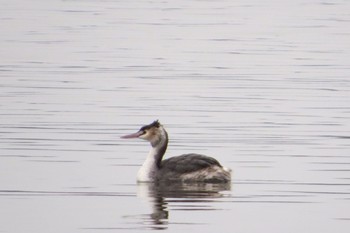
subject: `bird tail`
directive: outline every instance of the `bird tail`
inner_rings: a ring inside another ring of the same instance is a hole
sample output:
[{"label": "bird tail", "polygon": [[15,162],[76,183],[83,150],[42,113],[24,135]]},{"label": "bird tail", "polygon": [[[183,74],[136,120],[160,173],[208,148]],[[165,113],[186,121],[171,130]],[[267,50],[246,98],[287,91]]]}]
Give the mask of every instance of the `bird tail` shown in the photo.
[{"label": "bird tail", "polygon": [[232,169],[225,167],[223,167],[223,171],[224,170],[230,173],[232,172]]}]

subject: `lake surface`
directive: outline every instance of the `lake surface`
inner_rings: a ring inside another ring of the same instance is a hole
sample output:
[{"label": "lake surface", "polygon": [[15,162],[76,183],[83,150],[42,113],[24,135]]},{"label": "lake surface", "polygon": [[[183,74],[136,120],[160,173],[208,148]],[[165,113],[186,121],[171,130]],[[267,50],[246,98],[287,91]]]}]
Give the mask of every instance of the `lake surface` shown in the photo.
[{"label": "lake surface", "polygon": [[[0,12],[1,35],[0,42],[0,232],[12,233],[33,232],[134,232],[158,230],[173,232],[296,232],[300,233],[349,232],[350,226],[350,2],[342,0],[330,1],[307,0],[285,1],[101,1],[74,1],[14,0],[2,2]],[[228,186],[208,185],[191,185],[160,187],[144,184],[136,185],[136,173],[148,153],[149,146],[146,142],[135,140],[121,140],[120,136],[137,131],[140,127],[158,119],[164,124],[171,138],[166,157],[195,152],[212,156],[234,171],[232,182]]]}]

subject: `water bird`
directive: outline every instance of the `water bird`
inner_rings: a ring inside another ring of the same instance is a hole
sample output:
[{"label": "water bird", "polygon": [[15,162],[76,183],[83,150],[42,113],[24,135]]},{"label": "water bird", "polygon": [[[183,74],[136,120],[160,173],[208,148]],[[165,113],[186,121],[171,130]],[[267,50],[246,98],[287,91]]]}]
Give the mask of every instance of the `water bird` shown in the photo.
[{"label": "water bird", "polygon": [[125,139],[138,138],[148,141],[151,145],[151,149],[146,159],[138,172],[137,177],[137,182],[176,182],[191,183],[195,182],[214,183],[228,183],[231,179],[231,170],[223,166],[214,158],[208,156],[192,153],[168,158],[163,160],[163,157],[166,151],[168,144],[168,134],[161,123],[157,120],[150,124],[142,127],[135,133],[120,137]]}]

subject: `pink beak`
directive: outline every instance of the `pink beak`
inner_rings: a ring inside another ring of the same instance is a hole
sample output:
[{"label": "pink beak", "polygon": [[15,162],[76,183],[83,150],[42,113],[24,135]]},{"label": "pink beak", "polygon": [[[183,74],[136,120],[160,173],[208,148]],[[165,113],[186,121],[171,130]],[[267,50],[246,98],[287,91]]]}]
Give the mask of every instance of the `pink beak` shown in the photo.
[{"label": "pink beak", "polygon": [[141,131],[138,131],[138,132],[131,134],[122,136],[121,138],[124,139],[138,138],[140,136],[145,132]]}]

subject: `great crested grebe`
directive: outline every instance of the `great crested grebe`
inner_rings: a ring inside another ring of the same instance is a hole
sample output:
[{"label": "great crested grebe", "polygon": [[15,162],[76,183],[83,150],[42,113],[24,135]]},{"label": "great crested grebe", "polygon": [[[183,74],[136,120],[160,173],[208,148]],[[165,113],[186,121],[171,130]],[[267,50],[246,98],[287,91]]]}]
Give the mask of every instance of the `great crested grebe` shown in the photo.
[{"label": "great crested grebe", "polygon": [[167,148],[168,142],[168,134],[158,120],[150,124],[144,126],[137,132],[133,134],[123,136],[124,139],[131,138],[139,138],[150,142],[152,147],[144,163],[138,172],[137,177],[137,182],[194,182],[217,183],[226,183],[231,181],[231,170],[222,166],[216,159],[204,155],[194,154],[186,154],[162,160]]}]

